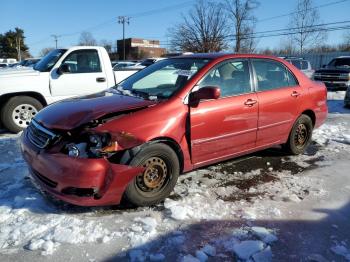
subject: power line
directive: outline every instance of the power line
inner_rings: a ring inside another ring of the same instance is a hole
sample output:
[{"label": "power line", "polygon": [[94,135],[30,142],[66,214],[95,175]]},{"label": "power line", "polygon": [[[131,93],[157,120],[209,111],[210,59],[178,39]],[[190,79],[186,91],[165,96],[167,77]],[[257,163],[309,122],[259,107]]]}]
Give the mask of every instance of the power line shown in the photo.
[{"label": "power line", "polygon": [[126,15],[133,18],[145,17],[143,16],[153,15],[159,13],[172,11],[175,9],[179,9],[187,6],[190,4],[194,4],[192,3],[196,0],[193,0],[184,2],[178,4],[165,7],[161,8],[159,8],[143,12],[142,12],[131,14]]},{"label": "power line", "polygon": [[279,18],[289,16],[293,14],[296,14],[305,11],[307,11],[315,9],[329,6],[334,5],[345,2],[350,1],[348,0],[342,0],[338,1],[332,2],[326,4],[320,5],[304,10],[300,11],[296,11],[280,15],[266,18],[262,19],[258,19],[257,22],[263,22],[268,21]]},{"label": "power line", "polygon": [[[296,30],[312,28],[319,28],[325,26],[340,24],[343,24],[350,23],[350,20],[346,20],[348,21],[341,21],[325,23],[313,25],[301,27],[287,28],[271,30],[255,32],[249,33],[241,34],[241,36],[245,36],[261,34],[270,33],[281,32],[285,31]],[[229,35],[229,37],[234,36],[238,36],[234,34],[235,35]]]},{"label": "power line", "polygon": [[[334,31],[350,29],[350,25],[346,25],[346,26],[335,27],[325,28],[319,28],[309,29],[302,32],[306,33],[316,32],[323,31],[327,32],[330,31]],[[252,35],[246,38],[250,39],[261,38],[280,36],[285,36],[289,35],[300,34],[300,32],[296,31],[292,32],[287,32],[274,34],[260,35]],[[232,38],[229,39],[231,40],[235,40],[236,38],[234,37]]]}]

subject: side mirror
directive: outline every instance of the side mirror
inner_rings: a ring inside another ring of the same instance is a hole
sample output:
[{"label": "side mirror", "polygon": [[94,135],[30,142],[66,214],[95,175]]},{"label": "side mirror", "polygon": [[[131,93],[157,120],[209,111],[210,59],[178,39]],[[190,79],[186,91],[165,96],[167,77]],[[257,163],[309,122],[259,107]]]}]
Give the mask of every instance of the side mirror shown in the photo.
[{"label": "side mirror", "polygon": [[192,104],[198,104],[200,100],[214,99],[218,99],[220,97],[221,93],[221,91],[219,87],[211,86],[205,86],[207,87],[203,87],[194,92],[190,93],[189,98],[189,103]]},{"label": "side mirror", "polygon": [[68,64],[61,64],[59,68],[57,70],[57,74],[60,75],[67,73],[70,73],[70,69]]},{"label": "side mirror", "polygon": [[325,64],[321,66],[323,67],[321,68],[326,68],[328,66]]}]

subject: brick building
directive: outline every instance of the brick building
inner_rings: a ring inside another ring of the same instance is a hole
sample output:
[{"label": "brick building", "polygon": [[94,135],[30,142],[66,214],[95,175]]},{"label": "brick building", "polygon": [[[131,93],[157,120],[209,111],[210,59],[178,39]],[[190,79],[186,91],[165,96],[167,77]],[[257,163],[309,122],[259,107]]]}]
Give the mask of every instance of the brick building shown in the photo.
[{"label": "brick building", "polygon": [[[126,39],[125,40],[125,55],[126,59],[139,59],[151,57],[159,57],[165,54],[166,53],[166,49],[160,47],[160,43],[159,40],[148,40],[136,38],[128,38]],[[120,60],[124,59],[123,58],[123,40],[117,40],[117,50]]]}]

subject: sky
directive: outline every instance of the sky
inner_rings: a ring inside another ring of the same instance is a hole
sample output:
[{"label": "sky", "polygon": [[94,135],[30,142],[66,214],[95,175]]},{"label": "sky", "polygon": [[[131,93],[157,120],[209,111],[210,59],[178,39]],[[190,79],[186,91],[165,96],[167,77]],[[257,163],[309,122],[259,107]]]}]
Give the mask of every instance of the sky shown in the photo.
[{"label": "sky", "polygon": [[[165,48],[170,43],[167,36],[169,28],[176,26],[194,5],[195,0],[146,0],[98,0],[63,0],[57,1],[49,0],[45,1],[39,0],[13,0],[9,1],[3,0],[0,4],[0,34],[16,27],[22,28],[25,32],[26,42],[32,56],[38,56],[42,48],[53,47],[55,43],[52,34],[59,35],[58,42],[58,47],[68,47],[77,44],[82,31],[89,31],[97,41],[105,40],[114,41],[122,38],[122,27],[118,22],[117,16],[130,16],[130,24],[126,26],[125,38],[134,37],[148,39],[158,39]],[[290,17],[286,16],[270,19],[274,17],[292,12],[295,8],[297,0],[260,0],[260,6],[253,12],[258,20],[256,27],[257,32],[286,28],[290,22]],[[338,3],[319,8],[321,23],[328,23],[349,20],[350,0],[314,0],[314,4],[318,6],[336,2]],[[283,41],[282,36],[258,39],[258,49],[279,47]],[[336,44],[341,42],[345,31],[334,31],[328,33],[327,44]]]}]

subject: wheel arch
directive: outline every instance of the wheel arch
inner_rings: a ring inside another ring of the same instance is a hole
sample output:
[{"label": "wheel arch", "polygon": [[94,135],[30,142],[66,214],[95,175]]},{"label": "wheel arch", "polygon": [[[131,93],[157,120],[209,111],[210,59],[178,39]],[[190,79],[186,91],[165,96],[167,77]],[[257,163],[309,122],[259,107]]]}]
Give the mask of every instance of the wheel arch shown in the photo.
[{"label": "wheel arch", "polygon": [[316,115],[313,110],[308,109],[306,110],[305,110],[301,113],[310,117],[312,121],[313,127],[315,127],[316,121]]},{"label": "wheel arch", "polygon": [[[47,102],[43,95],[37,92],[33,92],[29,91],[27,92],[16,92],[8,94],[5,94],[0,96],[0,105],[4,105],[10,98],[18,96],[28,96],[37,99],[44,107],[47,106]],[[2,109],[1,107],[0,110]]]},{"label": "wheel arch", "polygon": [[182,173],[184,168],[184,157],[183,152],[181,147],[174,139],[167,137],[156,137],[158,138],[154,138],[148,142],[151,143],[163,143],[167,145],[172,149],[173,149],[177,156],[179,161],[180,169],[180,173]]}]

